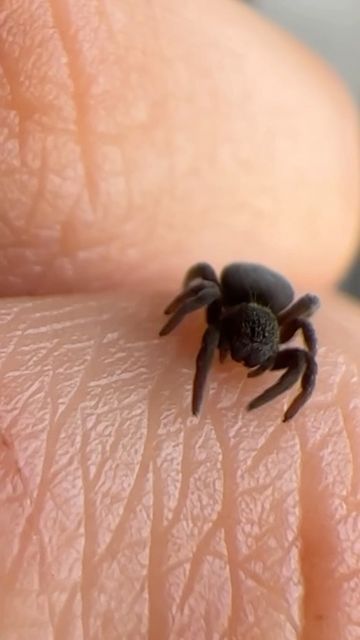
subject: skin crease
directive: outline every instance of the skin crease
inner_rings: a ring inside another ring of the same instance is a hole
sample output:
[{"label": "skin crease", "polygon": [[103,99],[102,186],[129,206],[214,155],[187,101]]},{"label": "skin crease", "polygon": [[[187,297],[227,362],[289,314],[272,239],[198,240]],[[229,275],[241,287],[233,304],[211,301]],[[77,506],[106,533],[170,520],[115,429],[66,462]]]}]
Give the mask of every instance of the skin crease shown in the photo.
[{"label": "skin crease", "polygon": [[[0,492],[0,636],[2,640],[127,639],[355,640],[360,634],[360,479],[357,462],[360,453],[359,308],[330,290],[350,258],[358,235],[358,142],[355,110],[340,83],[323,64],[290,38],[240,4],[212,0],[180,3],[120,3],[15,2],[2,3],[0,38],[0,129],[3,141],[0,148],[0,283],[2,296],[75,291],[73,296],[11,297],[0,304]],[[286,273],[301,293],[308,289],[321,295],[322,307],[313,319],[319,336],[319,379],[314,396],[295,419],[284,426],[280,419],[296,389],[251,414],[243,409],[273,378],[273,373],[246,381],[246,371],[236,363],[215,364],[199,421],[189,415],[194,359],[204,325],[200,313],[188,319],[174,335],[160,341],[161,311],[178,288],[184,270],[194,261],[206,258],[218,268],[233,259],[259,260]],[[117,291],[84,295],[78,292],[105,289],[117,284]]]}]

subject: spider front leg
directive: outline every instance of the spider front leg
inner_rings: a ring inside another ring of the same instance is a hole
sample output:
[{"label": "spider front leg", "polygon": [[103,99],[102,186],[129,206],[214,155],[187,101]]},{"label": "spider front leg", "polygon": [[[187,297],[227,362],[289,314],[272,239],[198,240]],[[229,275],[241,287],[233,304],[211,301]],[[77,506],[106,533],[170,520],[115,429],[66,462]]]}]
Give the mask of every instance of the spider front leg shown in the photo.
[{"label": "spider front leg", "polygon": [[200,278],[200,279],[208,281],[213,282],[219,285],[219,281],[217,277],[216,273],[212,266],[207,263],[197,263],[189,268],[185,276],[183,286],[186,287],[195,280]]},{"label": "spider front leg", "polygon": [[203,335],[201,347],[198,353],[196,361],[196,368],[193,385],[192,406],[192,411],[193,415],[198,415],[202,402],[206,381],[216,349],[219,343],[220,331],[216,326],[209,326]]},{"label": "spider front leg", "polygon": [[320,300],[316,295],[312,294],[305,294],[297,300],[289,307],[283,311],[278,315],[278,320],[280,327],[286,323],[297,318],[308,318],[314,314],[320,305]]},{"label": "spider front leg", "polygon": [[287,369],[278,381],[249,403],[248,408],[249,410],[259,407],[275,398],[287,390],[295,384],[301,376],[301,391],[292,402],[285,413],[283,420],[284,422],[290,420],[296,414],[309,398],[314,390],[317,371],[317,365],[315,359],[312,354],[302,349],[295,348],[282,350],[277,355],[271,370]]},{"label": "spider front leg", "polygon": [[185,288],[166,308],[164,313],[171,316],[167,323],[164,325],[159,334],[161,336],[169,334],[183,319],[188,314],[202,307],[210,305],[221,298],[220,285],[215,281],[209,279],[205,279],[202,275],[212,275],[204,267],[212,268],[203,264],[197,265],[191,269],[185,279]]}]

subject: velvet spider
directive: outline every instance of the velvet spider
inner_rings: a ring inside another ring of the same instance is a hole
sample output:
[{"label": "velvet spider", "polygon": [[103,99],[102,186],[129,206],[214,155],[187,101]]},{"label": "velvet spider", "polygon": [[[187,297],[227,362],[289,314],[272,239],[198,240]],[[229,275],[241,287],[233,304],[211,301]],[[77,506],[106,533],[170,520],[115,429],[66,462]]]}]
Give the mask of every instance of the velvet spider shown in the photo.
[{"label": "velvet spider", "polygon": [[[207,328],[202,337],[202,343],[196,359],[196,370],[193,384],[192,411],[194,415],[198,414],[201,406],[206,380],[216,349],[222,363],[229,353],[233,359],[251,369],[247,377],[254,377],[268,370],[286,370],[276,382],[248,404],[248,409],[254,409],[272,400],[295,384],[301,376],[301,390],[286,410],[283,421],[291,419],[307,401],[314,390],[317,371],[316,356],[317,341],[314,329],[308,319],[319,308],[319,298],[309,293],[294,301],[294,289],[283,276],[262,265],[249,263],[233,263],[224,268],[219,281],[213,268],[208,263],[198,263],[189,269],[185,277],[183,290],[167,307],[164,313],[171,316],[160,332],[161,336],[169,334],[183,319],[187,314],[202,307],[206,307]],[[299,329],[302,333],[306,349],[296,347],[280,349],[281,345],[290,341]]]}]

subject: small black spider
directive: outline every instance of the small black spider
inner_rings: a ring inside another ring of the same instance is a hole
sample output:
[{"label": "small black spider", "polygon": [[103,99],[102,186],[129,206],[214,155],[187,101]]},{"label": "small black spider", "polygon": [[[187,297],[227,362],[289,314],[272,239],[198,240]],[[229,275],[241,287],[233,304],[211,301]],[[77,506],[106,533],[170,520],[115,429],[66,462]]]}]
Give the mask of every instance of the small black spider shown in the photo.
[{"label": "small black spider", "polygon": [[[213,268],[206,263],[197,263],[186,273],[183,290],[165,309],[165,314],[172,316],[160,331],[160,337],[169,334],[183,319],[187,314],[202,307],[207,307],[206,318],[208,326],[203,336],[201,347],[196,358],[196,369],[193,386],[192,411],[194,415],[199,414],[206,380],[216,349],[218,348],[221,363],[229,353],[234,360],[253,370],[248,373],[248,377],[254,377],[268,370],[286,370],[278,381],[249,403],[248,409],[254,409],[270,401],[295,384],[301,376],[301,390],[287,409],[283,421],[291,419],[307,401],[314,390],[317,371],[315,356],[317,343],[314,329],[308,319],[319,307],[319,298],[309,293],[294,301],[294,289],[283,276],[261,265],[248,263],[234,263],[224,268],[219,281]],[[300,329],[307,349],[295,348],[279,349],[280,345],[289,341]]]}]

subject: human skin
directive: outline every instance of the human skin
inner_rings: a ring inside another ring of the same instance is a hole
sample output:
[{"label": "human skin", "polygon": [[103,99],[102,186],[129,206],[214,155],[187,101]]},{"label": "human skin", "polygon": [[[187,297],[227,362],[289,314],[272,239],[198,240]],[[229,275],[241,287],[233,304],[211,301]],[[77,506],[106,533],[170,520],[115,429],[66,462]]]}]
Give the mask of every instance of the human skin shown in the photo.
[{"label": "human skin", "polygon": [[[359,307],[332,291],[357,244],[359,220],[357,116],[339,80],[315,56],[241,4],[211,0],[179,3],[134,1],[73,3],[56,0],[27,3],[3,2],[0,35],[0,128],[3,140],[0,150],[0,290],[0,417],[1,490],[0,529],[0,640],[127,639],[355,640],[360,634],[360,480]],[[163,307],[177,291],[185,268],[202,258],[219,267],[234,259],[261,261],[290,277],[299,294],[308,290],[321,296],[323,306],[313,319],[319,338],[319,377],[315,393],[295,419],[283,425],[281,418],[296,390],[249,414],[244,407],[275,377],[271,373],[249,381],[239,364],[214,365],[199,420],[189,416],[194,360],[203,328],[203,316],[194,314],[169,338],[158,339]]]}]

